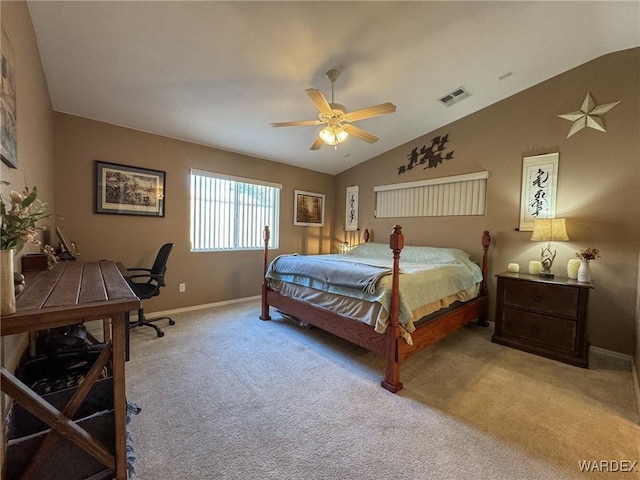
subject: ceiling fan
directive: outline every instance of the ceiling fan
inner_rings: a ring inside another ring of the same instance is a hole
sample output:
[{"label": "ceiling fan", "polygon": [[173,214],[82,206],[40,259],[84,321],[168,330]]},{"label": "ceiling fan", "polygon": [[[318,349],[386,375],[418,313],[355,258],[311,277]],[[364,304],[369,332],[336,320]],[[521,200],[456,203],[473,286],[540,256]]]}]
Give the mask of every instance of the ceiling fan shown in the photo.
[{"label": "ceiling fan", "polygon": [[345,141],[350,134],[355,137],[370,143],[377,143],[378,137],[351,124],[353,122],[397,111],[393,103],[388,102],[358,110],[349,113],[345,106],[334,102],[334,83],[341,72],[334,69],[327,71],[326,76],[331,83],[331,104],[327,100],[321,90],[310,88],[306,90],[307,94],[319,111],[319,120],[314,120],[270,123],[270,127],[303,126],[310,126],[326,124],[325,128],[321,131],[311,146],[310,150],[317,150],[324,144],[335,146]]}]

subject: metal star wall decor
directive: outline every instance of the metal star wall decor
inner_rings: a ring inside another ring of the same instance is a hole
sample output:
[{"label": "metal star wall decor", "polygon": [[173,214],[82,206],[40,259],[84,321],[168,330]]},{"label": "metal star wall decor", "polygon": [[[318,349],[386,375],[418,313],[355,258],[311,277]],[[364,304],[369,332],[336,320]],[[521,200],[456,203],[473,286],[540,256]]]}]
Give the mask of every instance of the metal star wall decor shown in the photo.
[{"label": "metal star wall decor", "polygon": [[568,138],[584,128],[589,127],[606,133],[603,121],[601,117],[620,103],[621,101],[596,106],[590,93],[588,92],[579,111],[558,115],[559,117],[573,122],[567,137]]}]

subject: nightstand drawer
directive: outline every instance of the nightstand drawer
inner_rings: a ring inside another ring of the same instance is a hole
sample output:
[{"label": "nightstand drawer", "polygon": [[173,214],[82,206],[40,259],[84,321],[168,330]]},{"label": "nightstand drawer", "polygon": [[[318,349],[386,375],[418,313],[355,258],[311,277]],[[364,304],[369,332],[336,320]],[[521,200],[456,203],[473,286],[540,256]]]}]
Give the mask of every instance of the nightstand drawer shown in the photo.
[{"label": "nightstand drawer", "polygon": [[576,319],[578,315],[578,305],[579,289],[565,286],[529,282],[513,281],[509,281],[509,288],[504,290],[504,306],[512,306],[544,312]]},{"label": "nightstand drawer", "polygon": [[529,311],[525,311],[509,308],[503,309],[502,324],[502,335],[515,339],[521,339],[529,343],[537,343],[543,346],[568,352],[576,352],[576,333],[577,323],[574,321],[557,317],[553,317],[537,314]]}]

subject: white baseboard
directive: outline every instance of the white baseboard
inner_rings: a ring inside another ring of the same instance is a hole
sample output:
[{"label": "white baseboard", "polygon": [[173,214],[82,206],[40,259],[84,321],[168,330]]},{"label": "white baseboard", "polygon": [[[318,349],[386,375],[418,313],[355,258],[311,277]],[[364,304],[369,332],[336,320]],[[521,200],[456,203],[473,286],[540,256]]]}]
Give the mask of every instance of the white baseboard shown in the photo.
[{"label": "white baseboard", "polygon": [[609,350],[599,347],[594,346],[590,346],[590,349],[606,356],[620,360],[623,360],[629,363],[630,368],[631,372],[636,402],[636,406],[638,411],[638,423],[640,426],[640,386],[638,380],[638,373],[635,364],[633,356]]},{"label": "white baseboard", "polygon": [[633,358],[631,355],[625,354],[619,352],[613,351],[600,347],[590,345],[589,347],[591,351],[595,351],[603,355],[607,356],[621,360],[627,361],[633,364]]},{"label": "white baseboard", "polygon": [[[260,295],[247,297],[206,304],[197,305],[162,311],[152,312],[149,314],[150,318],[157,317],[170,316],[174,314],[182,313],[216,307],[246,302],[261,299]],[[86,324],[88,332],[97,337],[98,338],[102,338],[102,320],[87,322]],[[134,321],[138,319],[137,315],[130,315],[130,320]]]},{"label": "white baseboard", "polygon": [[[169,316],[173,314],[181,313],[200,310],[214,307],[218,307],[233,304],[242,303],[259,299],[261,298],[261,294],[256,296],[248,297],[241,298],[206,304],[197,305],[180,308],[176,309],[161,311],[153,312],[148,315],[152,318],[153,317]],[[132,315],[130,319],[137,319],[137,315]]]}]

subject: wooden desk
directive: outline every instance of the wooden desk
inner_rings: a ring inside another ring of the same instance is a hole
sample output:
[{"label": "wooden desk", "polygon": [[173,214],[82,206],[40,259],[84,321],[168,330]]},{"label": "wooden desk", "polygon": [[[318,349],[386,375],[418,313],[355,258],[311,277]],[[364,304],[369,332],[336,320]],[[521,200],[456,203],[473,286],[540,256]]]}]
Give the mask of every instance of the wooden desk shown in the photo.
[{"label": "wooden desk", "polygon": [[[10,396],[52,428],[51,432],[43,442],[27,470],[22,478],[30,478],[52,450],[58,434],[73,442],[114,472],[116,480],[127,480],[126,442],[125,338],[129,311],[140,309],[140,301],[130,289],[114,262],[102,261],[97,263],[61,262],[52,269],[43,272],[29,284],[16,301],[16,313],[2,317],[0,329],[2,336],[55,328],[91,320],[111,320],[110,338],[105,338],[106,345],[104,358],[99,359],[78,388],[77,392],[62,412],[52,407],[13,375],[1,367],[1,390]],[[111,451],[70,419],[89,391],[109,357],[112,365],[114,392],[114,416],[115,452]],[[109,329],[105,325],[105,334]]]}]

